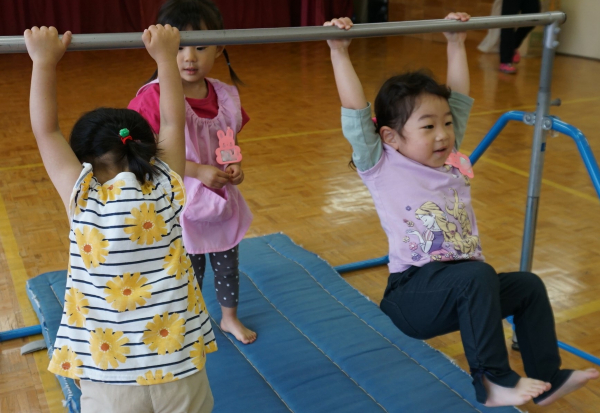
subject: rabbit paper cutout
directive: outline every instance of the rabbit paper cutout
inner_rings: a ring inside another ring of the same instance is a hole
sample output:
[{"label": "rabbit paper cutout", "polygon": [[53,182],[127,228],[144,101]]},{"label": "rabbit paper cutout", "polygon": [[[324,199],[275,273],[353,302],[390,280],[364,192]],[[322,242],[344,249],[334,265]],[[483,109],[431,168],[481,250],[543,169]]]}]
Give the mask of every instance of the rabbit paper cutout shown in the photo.
[{"label": "rabbit paper cutout", "polygon": [[215,151],[217,158],[216,157],[217,163],[222,165],[241,162],[242,158],[240,146],[235,145],[234,133],[232,129],[228,127],[226,133],[221,130],[217,131],[217,134],[219,142],[219,146]]}]

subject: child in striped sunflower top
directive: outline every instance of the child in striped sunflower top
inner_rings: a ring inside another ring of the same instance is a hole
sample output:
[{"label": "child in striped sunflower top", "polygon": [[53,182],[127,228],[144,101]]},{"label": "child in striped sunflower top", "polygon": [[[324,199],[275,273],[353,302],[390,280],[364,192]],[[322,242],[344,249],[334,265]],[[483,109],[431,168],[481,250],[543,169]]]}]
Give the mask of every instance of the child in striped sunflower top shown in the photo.
[{"label": "child in striped sunflower top", "polygon": [[142,38],[150,55],[157,62],[162,92],[160,98],[161,123],[158,139],[143,117],[133,110],[101,108],[85,114],[75,124],[68,145],[58,126],[56,94],[56,66],[71,41],[70,31],[60,39],[55,28],[34,28],[25,32],[27,48],[33,64],[30,104],[32,128],[40,150],[44,165],[66,208],[70,222],[70,257],[64,309],[49,368],[52,373],[80,380],[82,393],[81,406],[84,412],[152,412],[157,411],[208,412],[212,410],[213,400],[204,367],[206,354],[217,349],[209,317],[188,256],[183,245],[179,218],[185,202],[185,192],[181,177],[185,172],[184,98],[176,60],[179,44],[179,32],[175,27],[156,25],[145,31]]}]

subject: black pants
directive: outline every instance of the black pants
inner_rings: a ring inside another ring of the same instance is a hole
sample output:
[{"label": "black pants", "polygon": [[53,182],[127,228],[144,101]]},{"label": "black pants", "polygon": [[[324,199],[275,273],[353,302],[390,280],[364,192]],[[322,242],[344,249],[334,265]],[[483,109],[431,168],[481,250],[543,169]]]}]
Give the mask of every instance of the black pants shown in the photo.
[{"label": "black pants", "polygon": [[[239,292],[239,261],[238,246],[233,247],[235,248],[222,252],[208,253],[214,273],[214,284],[217,298],[222,307],[234,308],[238,306]],[[200,288],[202,289],[203,280],[206,266],[206,258],[204,254],[189,254]]]},{"label": "black pants", "polygon": [[[525,38],[534,27],[522,27],[517,29],[509,28],[501,30],[500,45],[500,63],[512,63],[512,60],[515,49],[518,49]],[[503,0],[502,9],[502,15],[507,15],[523,13],[523,14],[536,13],[540,12],[540,0]]]},{"label": "black pants", "polygon": [[411,267],[404,272],[391,274],[380,308],[388,315],[397,327],[410,337],[425,339],[460,330],[464,349],[471,371],[478,402],[485,403],[487,396],[482,380],[483,374],[492,382],[505,387],[514,387],[521,377],[510,368],[503,329],[502,320],[509,315],[513,316],[525,370],[528,377],[550,382],[553,388],[533,401],[540,402],[564,383],[572,371],[560,370],[561,361],[558,350],[553,314],[544,284],[537,275],[527,272],[497,273],[489,264],[476,261],[456,261],[452,262],[433,262],[421,267]]}]

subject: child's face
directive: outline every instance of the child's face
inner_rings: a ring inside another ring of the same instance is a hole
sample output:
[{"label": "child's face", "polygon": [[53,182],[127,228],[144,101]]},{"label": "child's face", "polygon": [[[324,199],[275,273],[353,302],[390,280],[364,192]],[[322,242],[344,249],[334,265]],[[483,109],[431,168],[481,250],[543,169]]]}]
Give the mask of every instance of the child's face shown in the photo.
[{"label": "child's face", "polygon": [[391,145],[403,155],[426,166],[437,168],[443,166],[446,160],[454,148],[455,138],[450,108],[446,99],[431,94],[422,94],[417,101],[417,106],[405,124],[401,136],[391,142],[385,142]]},{"label": "child's face", "polygon": [[204,80],[211,70],[217,57],[222,53],[223,48],[215,46],[188,46],[186,47],[180,47],[177,58],[178,67],[183,81],[189,83],[197,83]]}]

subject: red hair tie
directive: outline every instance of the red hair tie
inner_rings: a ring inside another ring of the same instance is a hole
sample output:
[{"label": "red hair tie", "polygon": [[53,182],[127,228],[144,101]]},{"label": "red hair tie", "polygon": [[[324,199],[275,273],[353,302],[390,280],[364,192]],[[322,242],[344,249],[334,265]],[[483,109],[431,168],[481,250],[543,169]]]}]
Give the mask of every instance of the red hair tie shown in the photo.
[{"label": "red hair tie", "polygon": [[124,145],[125,145],[127,140],[133,140],[131,136],[129,134],[129,130],[126,128],[124,128],[120,130],[119,135],[121,136],[121,140]]}]

